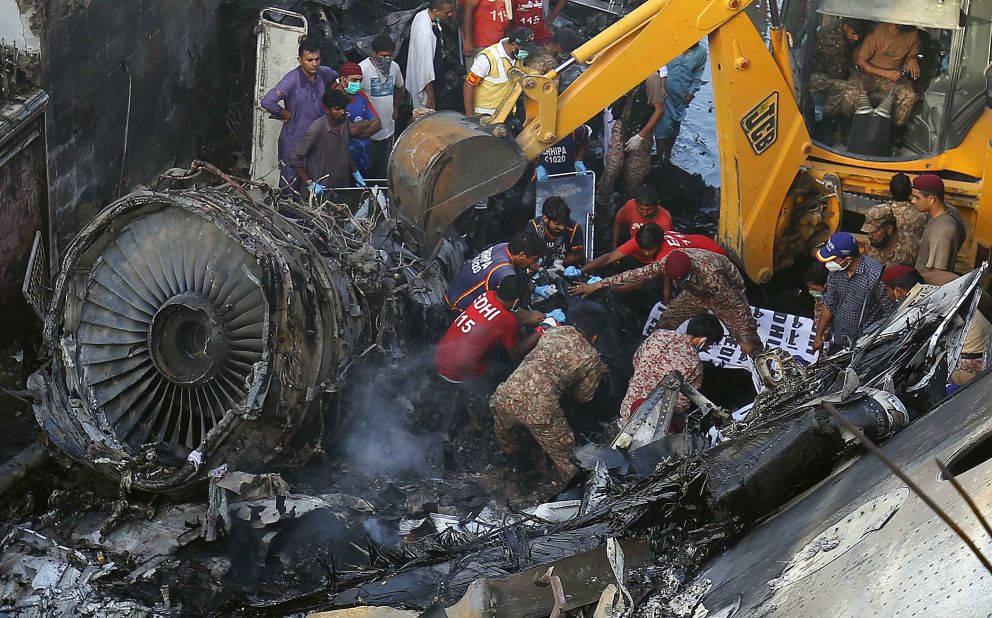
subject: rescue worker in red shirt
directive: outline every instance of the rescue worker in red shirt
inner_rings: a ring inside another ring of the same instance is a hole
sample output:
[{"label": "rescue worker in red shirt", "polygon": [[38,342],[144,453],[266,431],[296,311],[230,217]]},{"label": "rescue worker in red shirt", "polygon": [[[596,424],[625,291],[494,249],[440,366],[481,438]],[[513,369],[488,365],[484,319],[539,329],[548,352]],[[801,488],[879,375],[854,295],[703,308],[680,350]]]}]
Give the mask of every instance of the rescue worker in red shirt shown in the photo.
[{"label": "rescue worker in red shirt", "polygon": [[545,252],[545,242],[532,233],[525,231],[516,236],[508,243],[501,243],[488,248],[463,265],[453,278],[444,296],[444,300],[452,310],[462,312],[479,296],[498,287],[503,278],[516,273],[516,269],[536,269]]},{"label": "rescue worker in red shirt", "polygon": [[479,295],[469,307],[458,316],[439,343],[435,351],[435,367],[439,375],[448,382],[457,384],[478,381],[487,373],[492,352],[501,346],[513,362],[520,361],[536,344],[540,334],[536,332],[521,340],[520,335],[521,321],[530,325],[536,324],[545,318],[543,313],[525,310],[516,313],[522,302],[530,293],[529,283],[525,277],[512,274],[502,279],[496,291],[491,290]]},{"label": "rescue worker in red shirt", "polygon": [[471,58],[478,51],[486,48],[500,41],[504,36],[508,24],[512,17],[512,0],[462,0],[463,12],[462,33],[464,57]]},{"label": "rescue worker in red shirt", "polygon": [[629,238],[634,239],[636,233],[644,224],[655,223],[664,231],[669,233],[673,228],[672,218],[668,210],[661,205],[657,190],[652,185],[642,185],[636,191],[633,199],[629,200],[616,214],[613,225],[613,248],[616,249],[620,245],[621,231],[625,225],[629,231]]},{"label": "rescue worker in red shirt", "polygon": [[633,258],[642,264],[649,264],[663,260],[668,254],[677,249],[686,248],[700,249],[726,255],[724,249],[712,239],[704,235],[693,235],[670,231],[665,231],[655,223],[641,225],[632,239],[624,243],[610,253],[601,255],[581,268],[582,273],[587,274],[601,269],[626,257]]},{"label": "rescue worker in red shirt", "polygon": [[[583,274],[593,272],[628,257],[642,264],[648,265],[661,262],[672,252],[678,249],[691,248],[726,255],[722,247],[709,237],[702,235],[688,235],[677,232],[665,232],[656,223],[646,223],[639,228],[633,238],[610,253],[598,257],[580,269]],[[659,268],[652,277],[640,277],[635,282],[610,287],[615,292],[630,292],[644,288],[654,277],[663,275],[663,271]],[[606,286],[604,279],[590,284],[581,284],[575,288],[575,293],[586,296]],[[671,281],[666,276],[662,281],[663,286],[661,292],[662,300],[667,303],[671,297]]]},{"label": "rescue worker in red shirt", "polygon": [[551,41],[552,35],[547,25],[553,23],[568,0],[557,0],[555,6],[547,17],[544,14],[544,4],[542,0],[513,0],[512,27],[523,27],[531,29],[535,36],[534,42],[543,47]]}]

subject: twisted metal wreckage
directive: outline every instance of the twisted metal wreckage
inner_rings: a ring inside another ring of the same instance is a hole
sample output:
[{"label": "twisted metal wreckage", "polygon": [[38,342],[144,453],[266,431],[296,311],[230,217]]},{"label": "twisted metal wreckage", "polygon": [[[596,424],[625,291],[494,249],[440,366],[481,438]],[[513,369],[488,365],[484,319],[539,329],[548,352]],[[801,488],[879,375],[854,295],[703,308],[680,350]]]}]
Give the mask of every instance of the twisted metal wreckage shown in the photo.
[{"label": "twisted metal wreckage", "polygon": [[[111,205],[84,229],[67,252],[44,331],[53,361],[31,379],[31,386],[43,395],[34,412],[52,442],[79,463],[130,488],[178,495],[204,479],[208,470],[232,471],[226,486],[274,463],[298,462],[314,452],[328,403],[356,359],[375,348],[401,356],[403,341],[428,322],[458,261],[450,239],[425,248],[422,231],[394,214],[382,193],[370,193],[357,213],[331,204],[325,211],[283,200],[261,186],[233,179],[199,162],[189,171],[166,175],[163,190],[134,192]],[[978,303],[984,266],[903,306],[879,330],[862,338],[854,349],[804,367],[775,351],[758,360],[758,369],[767,385],[746,414],[721,411],[674,374],[664,380],[610,446],[586,445],[575,455],[589,477],[554,501],[517,514],[491,506],[479,512],[407,521],[402,543],[369,543],[369,567],[349,572],[332,572],[329,583],[313,592],[262,602],[236,602],[225,609],[243,615],[270,615],[362,605],[403,607],[448,616],[542,616],[599,603],[597,615],[691,615],[705,604],[716,575],[693,581],[693,573],[716,553],[791,500],[824,480],[856,451],[856,437],[824,411],[830,405],[873,440],[882,440],[924,417],[945,398],[945,386]],[[272,483],[266,501],[229,504],[214,478],[209,509],[178,513],[188,518],[181,545],[201,536],[214,539],[234,515],[260,527],[300,517],[329,499],[289,494],[281,480]],[[791,577],[781,574],[796,546],[781,549],[774,576],[784,579],[756,597],[755,607],[816,569],[790,563]],[[679,391],[693,402],[683,434],[666,432]],[[881,519],[851,533],[859,539],[885,525],[898,503]],[[825,523],[849,506],[842,502],[813,521]],[[779,597],[764,613],[795,609]]]}]

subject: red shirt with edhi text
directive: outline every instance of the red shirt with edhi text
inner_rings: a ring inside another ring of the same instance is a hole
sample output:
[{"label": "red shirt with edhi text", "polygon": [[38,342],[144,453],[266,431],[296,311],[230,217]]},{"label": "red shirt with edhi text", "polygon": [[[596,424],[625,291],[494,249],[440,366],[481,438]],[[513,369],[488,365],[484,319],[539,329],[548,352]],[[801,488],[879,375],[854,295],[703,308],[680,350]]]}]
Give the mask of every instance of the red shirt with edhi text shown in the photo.
[{"label": "red shirt with edhi text", "polygon": [[647,258],[641,253],[636,240],[632,239],[622,244],[618,249],[623,255],[630,256],[645,264],[661,261],[674,250],[686,248],[701,249],[717,253],[726,256],[725,250],[714,240],[704,235],[689,235],[676,232],[666,232],[662,246],[652,260]]},{"label": "red shirt with edhi text", "polygon": [[488,355],[497,344],[508,350],[519,344],[519,324],[516,316],[499,301],[494,290],[478,296],[469,307],[458,316],[439,343],[435,352],[435,368],[441,376],[453,382],[464,382],[476,380],[484,375],[488,368]]}]

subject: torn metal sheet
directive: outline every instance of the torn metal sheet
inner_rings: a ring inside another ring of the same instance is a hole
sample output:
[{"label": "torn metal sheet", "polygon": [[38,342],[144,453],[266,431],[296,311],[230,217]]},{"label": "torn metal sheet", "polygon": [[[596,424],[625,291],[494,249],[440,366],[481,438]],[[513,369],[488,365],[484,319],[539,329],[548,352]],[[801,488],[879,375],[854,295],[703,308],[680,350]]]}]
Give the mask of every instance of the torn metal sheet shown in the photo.
[{"label": "torn metal sheet", "polygon": [[107,594],[98,590],[95,585],[97,581],[119,571],[121,567],[113,562],[92,561],[78,551],[68,549],[34,531],[22,530],[12,541],[12,545],[5,547],[0,563],[0,613],[11,611],[17,616],[26,618],[79,615],[102,616],[122,618],[153,616],[153,609],[133,601],[108,598]]},{"label": "torn metal sheet", "polygon": [[550,503],[544,503],[532,508],[525,509],[524,512],[533,516],[544,522],[559,523],[567,521],[577,516],[581,505],[581,500],[570,500]]},{"label": "torn metal sheet", "polygon": [[252,145],[250,171],[251,178],[262,181],[273,187],[277,187],[280,179],[280,168],[278,140],[284,125],[279,119],[273,117],[257,103],[266,93],[277,85],[284,75],[296,68],[300,38],[307,35],[308,27],[307,18],[300,14],[276,8],[270,7],[260,11],[256,30],[257,36],[254,102],[252,117]]},{"label": "torn metal sheet", "polygon": [[618,618],[624,614],[626,609],[626,605],[615,584],[610,584],[605,588],[593,613],[593,618]]},{"label": "torn metal sheet", "polygon": [[[535,582],[548,572],[548,565],[541,565],[504,578],[476,580],[459,602],[445,610],[448,618],[523,618],[548,616],[556,605],[547,587],[536,586]],[[564,610],[570,610],[597,602],[603,590],[614,578],[605,548],[602,547],[557,561],[553,564],[553,575],[560,579],[562,589],[568,594],[562,606]],[[651,554],[646,543],[638,541],[620,541],[628,566],[635,568],[650,560]]]},{"label": "torn metal sheet", "polygon": [[321,509],[332,508],[331,504],[319,498],[312,496],[291,494],[286,496],[278,496],[266,499],[234,503],[230,505],[232,516],[248,523],[251,528],[263,528],[284,520],[296,519],[310,512]]},{"label": "torn metal sheet", "polygon": [[242,500],[251,500],[269,498],[278,495],[285,496],[289,494],[289,486],[281,476],[273,473],[256,475],[235,471],[227,474],[217,481],[218,486],[235,494]]},{"label": "torn metal sheet", "polygon": [[793,558],[786,566],[781,576],[768,582],[769,587],[774,591],[799,581],[835,560],[859,543],[868,535],[882,528],[903,504],[910,493],[908,488],[901,488],[876,497],[858,506],[840,521],[828,526],[826,530],[798,551]]}]

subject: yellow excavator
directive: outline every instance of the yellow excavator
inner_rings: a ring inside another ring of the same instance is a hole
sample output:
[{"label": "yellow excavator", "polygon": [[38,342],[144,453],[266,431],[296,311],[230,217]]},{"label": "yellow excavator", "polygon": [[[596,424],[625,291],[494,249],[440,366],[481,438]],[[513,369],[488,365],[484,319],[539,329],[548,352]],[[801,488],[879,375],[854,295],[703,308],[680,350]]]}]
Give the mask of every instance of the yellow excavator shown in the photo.
[{"label": "yellow excavator", "polygon": [[[863,212],[888,197],[890,177],[897,172],[939,174],[945,179],[946,202],[960,208],[969,236],[958,258],[958,270],[968,270],[988,257],[992,239],[992,192],[983,192],[984,180],[992,178],[992,82],[989,77],[992,40],[992,0],[787,0],[780,13],[772,0],[768,43],[744,12],[749,0],[649,0],[574,51],[564,64],[542,75],[526,67],[510,71],[514,87],[493,115],[469,118],[456,112],[436,112],[414,123],[397,140],[388,171],[394,204],[425,230],[424,245],[429,252],[445,228],[471,203],[512,187],[534,158],[703,37],[708,37],[721,170],[721,207],[718,238],[754,282],[768,283],[775,273],[794,264],[844,225],[857,232]],[[896,145],[880,155],[855,154],[846,142],[858,140],[849,127],[823,132],[820,101],[809,90],[811,68],[818,33],[844,18],[916,27],[919,33],[921,74],[914,84],[918,99]],[[574,62],[588,67],[562,94],[558,91],[556,76]],[[523,95],[526,118],[522,131],[513,136],[505,123]]]}]

